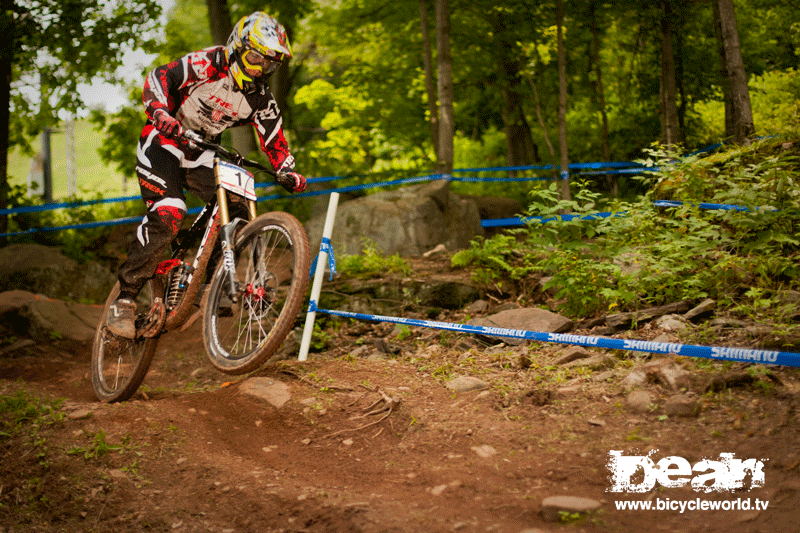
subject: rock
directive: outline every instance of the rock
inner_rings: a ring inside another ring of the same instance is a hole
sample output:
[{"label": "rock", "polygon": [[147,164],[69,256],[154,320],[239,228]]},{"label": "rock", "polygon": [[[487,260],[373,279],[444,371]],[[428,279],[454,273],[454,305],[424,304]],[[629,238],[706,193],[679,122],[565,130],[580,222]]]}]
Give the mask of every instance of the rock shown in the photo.
[{"label": "rock", "polygon": [[344,306],[350,311],[368,314],[386,314],[397,310],[393,307],[397,301],[415,301],[418,305],[456,310],[479,298],[479,290],[471,283],[440,276],[432,276],[423,278],[383,279],[371,279],[367,280],[355,279],[336,281],[325,286],[332,288],[332,292],[322,291],[319,304],[320,308],[340,309]]},{"label": "rock", "polygon": [[37,340],[48,341],[54,338],[62,338],[82,342],[89,342],[93,339],[96,327],[102,313],[102,306],[81,304],[51,299],[24,291],[8,291],[0,294],[0,320],[11,328],[15,335],[30,337]]},{"label": "rock", "polygon": [[651,394],[641,390],[631,391],[626,400],[626,406],[631,412],[638,413],[646,413],[650,411],[651,406],[653,403],[653,398]]},{"label": "rock", "polygon": [[656,317],[671,314],[686,313],[690,308],[689,302],[681,301],[658,307],[648,308],[632,312],[621,313],[607,316],[606,321],[607,325],[618,329],[631,327],[633,324],[637,324],[651,320]]},{"label": "rock", "polygon": [[687,417],[694,417],[698,416],[700,410],[700,406],[696,400],[691,396],[683,394],[675,395],[667,399],[664,405],[664,411],[668,416]]},{"label": "rock", "polygon": [[561,365],[580,359],[584,359],[590,357],[591,353],[583,347],[577,346],[570,346],[559,356],[551,363],[554,365]]},{"label": "rock", "polygon": [[[390,254],[398,253],[405,256],[418,256],[442,243],[449,251],[467,248],[474,237],[484,234],[476,203],[450,192],[449,182],[440,179],[432,182],[391,191],[385,191],[342,203],[337,210],[332,241],[335,254],[361,254],[364,239],[370,240],[381,253]],[[311,219],[306,226],[311,242],[320,242],[325,216],[319,215]]]},{"label": "rock", "polygon": [[448,389],[457,392],[467,392],[486,389],[490,386],[485,382],[477,378],[469,376],[459,376],[444,384]]},{"label": "rock", "polygon": [[498,453],[496,449],[490,445],[486,444],[484,445],[471,447],[471,450],[479,456],[483,458],[488,458],[493,456]]},{"label": "rock", "polygon": [[488,302],[481,299],[479,299],[474,301],[467,307],[466,312],[471,315],[480,314],[485,313],[488,308]]},{"label": "rock", "polygon": [[630,390],[644,386],[650,383],[656,383],[669,390],[677,391],[683,388],[688,388],[692,385],[690,373],[686,372],[671,359],[661,359],[661,360],[635,367],[621,382],[623,390]]},{"label": "rock", "polygon": [[572,496],[552,496],[544,499],[541,504],[543,520],[550,522],[558,522],[562,521],[565,514],[568,515],[578,514],[582,516],[594,511],[597,511],[601,506],[600,502],[587,498]]},{"label": "rock", "polygon": [[543,293],[551,297],[555,297],[559,288],[551,286],[547,288],[545,286],[554,278],[551,276],[546,276],[539,279],[536,285],[538,290]]},{"label": "rock", "polygon": [[0,249],[0,291],[21,290],[44,294],[50,297],[71,301],[88,301],[96,303],[104,302],[116,280],[116,275],[95,262],[80,263],[63,255],[57,247],[51,247],[35,244],[13,244]]},{"label": "rock", "polygon": [[683,316],[684,318],[692,322],[698,322],[708,318],[713,315],[716,305],[715,299],[706,299],[697,306],[687,312]]},{"label": "rock", "polygon": [[478,297],[479,293],[477,289],[472,285],[458,281],[444,280],[427,280],[419,284],[414,292],[414,296],[418,301],[420,305],[433,306],[452,310],[461,308],[468,302],[474,301]]},{"label": "rock", "polygon": [[727,328],[741,328],[745,327],[749,325],[749,323],[743,320],[723,317],[719,317],[711,320],[708,324],[713,328],[718,328],[722,329]]},{"label": "rock", "polygon": [[[570,319],[543,309],[535,308],[521,308],[517,309],[510,309],[499,312],[484,318],[480,318],[469,321],[469,325],[476,325],[486,327],[496,327],[515,330],[521,330],[538,332],[557,333],[568,331],[573,328],[573,323]],[[479,335],[492,342],[501,341],[511,345],[525,344],[528,340],[512,337],[485,335]]]},{"label": "rock", "polygon": [[92,412],[88,409],[82,408],[71,412],[67,415],[69,419],[74,420],[80,420],[89,418],[92,416]]},{"label": "rock", "polygon": [[366,357],[371,353],[371,348],[365,345],[362,345],[350,351],[348,355],[353,358]]},{"label": "rock", "polygon": [[653,321],[653,325],[658,328],[667,331],[680,331],[687,328],[687,324],[681,316],[674,314],[659,316]]},{"label": "rock", "polygon": [[793,290],[786,290],[784,291],[780,291],[777,296],[780,303],[785,304],[797,304],[800,300],[800,292]]},{"label": "rock", "polygon": [[614,378],[616,374],[613,370],[609,370],[609,371],[602,372],[594,376],[593,377],[594,381],[601,382],[609,380]]},{"label": "rock", "polygon": [[291,398],[289,387],[285,384],[267,377],[253,377],[242,382],[239,388],[240,393],[249,396],[260,399],[279,409]]}]

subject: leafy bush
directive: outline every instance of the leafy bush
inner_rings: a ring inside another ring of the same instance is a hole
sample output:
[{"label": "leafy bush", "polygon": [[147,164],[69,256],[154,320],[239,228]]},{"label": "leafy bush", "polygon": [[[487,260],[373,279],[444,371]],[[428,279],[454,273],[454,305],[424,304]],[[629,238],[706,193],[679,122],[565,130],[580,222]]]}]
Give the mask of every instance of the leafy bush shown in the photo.
[{"label": "leafy bush", "polygon": [[[532,192],[528,214],[532,216],[524,233],[518,231],[473,241],[471,248],[453,255],[453,267],[472,267],[474,277],[489,287],[501,287],[506,280],[523,287],[522,279],[534,275],[551,277],[544,287],[556,289],[555,306],[569,316],[582,317],[682,300],[696,301],[708,296],[737,309],[769,299],[769,295],[798,286],[800,242],[796,236],[800,217],[800,194],[797,190],[798,157],[777,138],[747,149],[737,148],[705,158],[695,156],[681,160],[674,154],[652,149],[649,164],[660,169],[643,179],[652,190],[635,202],[615,202],[606,213],[598,211],[599,195],[578,182],[573,201],[560,200],[555,185]],[[750,210],[721,210],[699,209],[701,201],[749,206]],[[655,207],[653,198],[681,199],[684,203],[674,207]],[[524,295],[532,299],[537,296],[529,285]]]},{"label": "leafy bush", "polygon": [[411,270],[410,266],[397,254],[382,256],[372,241],[365,240],[363,244],[361,255],[345,255],[336,258],[337,268],[341,273],[355,277],[364,278],[375,278],[390,274],[410,275]]}]

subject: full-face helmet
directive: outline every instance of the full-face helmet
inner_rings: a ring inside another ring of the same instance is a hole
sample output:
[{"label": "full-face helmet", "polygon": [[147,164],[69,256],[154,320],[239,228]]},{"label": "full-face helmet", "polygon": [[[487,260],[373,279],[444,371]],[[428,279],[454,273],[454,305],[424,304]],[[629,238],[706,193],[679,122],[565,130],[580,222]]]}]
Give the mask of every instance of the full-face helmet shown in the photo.
[{"label": "full-face helmet", "polygon": [[282,63],[288,61],[292,55],[291,48],[284,28],[275,18],[262,12],[256,12],[241,19],[235,26],[228,40],[226,47],[226,55],[230,67],[230,71],[236,83],[241,90],[248,92],[255,90],[261,85],[265,84],[269,76],[279,68]]}]

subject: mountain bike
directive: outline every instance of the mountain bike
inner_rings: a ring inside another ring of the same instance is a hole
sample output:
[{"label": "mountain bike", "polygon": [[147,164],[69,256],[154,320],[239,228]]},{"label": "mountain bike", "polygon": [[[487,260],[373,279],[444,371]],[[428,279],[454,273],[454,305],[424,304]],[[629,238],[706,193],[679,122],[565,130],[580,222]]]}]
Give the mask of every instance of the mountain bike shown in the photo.
[{"label": "mountain bike", "polygon": [[[152,360],[161,335],[182,326],[202,313],[202,334],[206,353],[213,367],[227,374],[243,374],[256,369],[278,350],[293,327],[304,299],[309,279],[310,255],[308,237],[301,223],[293,216],[284,212],[271,212],[257,216],[254,174],[242,167],[250,167],[267,173],[277,180],[277,174],[271,169],[243,157],[236,151],[205,140],[195,132],[185,131],[181,140],[191,147],[215,151],[213,164],[217,193],[203,208],[187,230],[181,230],[172,244],[171,257],[160,263],[153,278],[148,282],[137,297],[136,334],[134,339],[121,338],[111,333],[106,326],[106,313],[119,293],[119,282],[111,290],[95,334],[92,352],[92,384],[98,400],[109,402],[124,401],[134,394],[144,379]],[[246,205],[247,220],[231,216],[234,197],[239,197],[236,206]]]}]

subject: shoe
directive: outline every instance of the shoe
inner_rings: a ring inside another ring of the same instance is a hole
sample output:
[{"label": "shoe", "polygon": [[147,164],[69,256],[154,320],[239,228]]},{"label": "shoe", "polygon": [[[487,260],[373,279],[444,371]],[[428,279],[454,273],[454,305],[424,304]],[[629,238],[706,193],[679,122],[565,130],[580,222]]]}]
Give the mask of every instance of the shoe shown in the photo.
[{"label": "shoe", "polygon": [[125,298],[120,298],[113,302],[109,308],[106,319],[108,328],[114,335],[134,340],[136,332],[134,320],[137,306],[133,300]]}]

